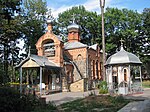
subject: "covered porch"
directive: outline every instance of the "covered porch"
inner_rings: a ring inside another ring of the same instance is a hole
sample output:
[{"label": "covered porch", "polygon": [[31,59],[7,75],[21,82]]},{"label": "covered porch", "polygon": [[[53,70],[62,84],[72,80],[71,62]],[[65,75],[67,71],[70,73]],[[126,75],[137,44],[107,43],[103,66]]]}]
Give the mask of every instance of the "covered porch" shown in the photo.
[{"label": "covered porch", "polygon": [[20,93],[26,93],[30,92],[34,94],[39,95],[48,94],[54,92],[58,92],[62,91],[62,68],[58,66],[53,62],[48,60],[48,58],[41,56],[34,55],[30,55],[17,66],[15,67],[19,69],[20,81],[20,89],[19,87]]}]

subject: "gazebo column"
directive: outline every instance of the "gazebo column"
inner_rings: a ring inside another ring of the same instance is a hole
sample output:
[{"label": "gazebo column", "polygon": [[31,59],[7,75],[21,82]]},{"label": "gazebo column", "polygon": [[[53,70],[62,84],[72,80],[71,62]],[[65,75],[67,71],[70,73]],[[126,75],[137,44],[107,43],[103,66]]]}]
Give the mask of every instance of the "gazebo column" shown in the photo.
[{"label": "gazebo column", "polygon": [[128,73],[129,85],[128,83],[129,87],[129,92],[131,92],[131,79],[130,68],[131,68],[129,64],[128,69]]},{"label": "gazebo column", "polygon": [[106,77],[107,75],[106,79],[108,86],[109,84],[109,71],[110,73],[108,66],[106,69]]},{"label": "gazebo column", "polygon": [[109,84],[109,90],[112,91],[113,89],[113,85],[112,72],[112,65],[109,69],[109,76],[108,80]]},{"label": "gazebo column", "polygon": [[40,67],[40,95],[42,95],[42,67]]},{"label": "gazebo column", "polygon": [[22,93],[22,68],[21,66],[19,70],[20,74],[20,93]]},{"label": "gazebo column", "polygon": [[142,90],[142,77],[141,70],[141,66],[139,66],[140,76],[141,88]]}]

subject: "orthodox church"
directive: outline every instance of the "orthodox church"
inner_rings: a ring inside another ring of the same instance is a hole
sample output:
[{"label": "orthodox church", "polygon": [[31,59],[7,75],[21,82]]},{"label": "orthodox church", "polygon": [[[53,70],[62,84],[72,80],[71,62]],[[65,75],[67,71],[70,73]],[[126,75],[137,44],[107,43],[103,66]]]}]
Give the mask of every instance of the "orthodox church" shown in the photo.
[{"label": "orthodox church", "polygon": [[[79,25],[78,25],[74,22],[70,25],[67,27],[68,31],[68,40],[65,44],[61,38],[53,33],[52,29],[52,25],[50,21],[47,21],[47,32],[39,38],[36,44],[37,54],[38,55],[34,55],[29,53],[28,57],[20,63],[17,67],[20,68],[20,90],[22,90],[22,82],[24,78],[22,77],[25,77],[27,82],[31,81],[34,86],[35,84],[33,83],[39,84],[39,88],[41,95],[43,89],[50,91],[58,90],[63,91],[70,91],[74,92],[79,91],[86,91],[95,87],[98,82],[103,79],[102,74],[102,52],[100,52],[100,47],[96,44],[89,46],[80,42],[80,32]],[[33,81],[33,76],[26,72],[22,75],[24,70],[28,70],[31,69],[36,69],[36,76]]]}]

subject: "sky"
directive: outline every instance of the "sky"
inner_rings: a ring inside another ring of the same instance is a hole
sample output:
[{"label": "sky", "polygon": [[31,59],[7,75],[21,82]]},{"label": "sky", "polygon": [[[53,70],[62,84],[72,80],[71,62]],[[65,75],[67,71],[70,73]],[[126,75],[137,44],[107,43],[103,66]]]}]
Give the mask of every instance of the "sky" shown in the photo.
[{"label": "sky", "polygon": [[[82,5],[89,11],[96,11],[99,15],[100,13],[100,7],[99,3],[100,4],[99,0],[46,0],[47,2],[47,6],[52,10],[52,14],[54,17],[58,17],[58,14],[66,10],[72,8],[70,7]],[[133,10],[136,10],[141,13],[142,12],[144,8],[150,8],[150,0],[105,0],[105,8],[108,7],[112,7],[116,8],[116,7],[120,9],[125,8]]]}]

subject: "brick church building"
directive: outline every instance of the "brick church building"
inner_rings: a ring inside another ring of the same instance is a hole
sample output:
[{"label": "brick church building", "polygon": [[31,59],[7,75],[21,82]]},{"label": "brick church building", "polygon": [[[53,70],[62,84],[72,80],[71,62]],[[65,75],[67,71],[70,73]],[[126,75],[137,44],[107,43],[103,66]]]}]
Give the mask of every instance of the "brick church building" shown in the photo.
[{"label": "brick church building", "polygon": [[[37,55],[28,54],[28,58],[24,60],[17,66],[21,68],[20,70],[22,73],[22,69],[31,68],[38,68],[39,73],[38,71],[37,74],[41,73],[40,74],[39,82],[40,84],[40,89],[42,92],[42,83],[46,84],[47,90],[55,90],[60,89],[63,91],[86,91],[90,89],[95,88],[97,83],[102,80],[102,52],[100,52],[100,47],[96,44],[89,46],[80,42],[80,32],[79,25],[73,22],[72,24],[67,27],[68,31],[68,42],[64,43],[61,38],[53,33],[52,28],[51,22],[47,22],[47,31],[44,35],[40,37],[36,44],[37,54]],[[29,76],[27,80],[31,80]],[[20,75],[22,79],[22,74],[21,72]]]}]

